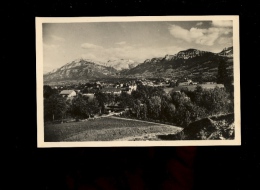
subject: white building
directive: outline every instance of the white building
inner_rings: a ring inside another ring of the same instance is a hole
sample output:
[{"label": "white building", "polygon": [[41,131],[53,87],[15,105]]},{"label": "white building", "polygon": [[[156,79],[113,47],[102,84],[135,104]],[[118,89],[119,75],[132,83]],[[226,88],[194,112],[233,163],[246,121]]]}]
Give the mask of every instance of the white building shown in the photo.
[{"label": "white building", "polygon": [[73,90],[62,90],[60,93],[61,96],[62,94],[62,97],[68,97],[68,98],[76,96],[76,92]]},{"label": "white building", "polygon": [[127,93],[130,94],[133,92],[131,91],[136,91],[137,87],[137,85],[135,83],[134,85],[130,85],[129,84]]}]

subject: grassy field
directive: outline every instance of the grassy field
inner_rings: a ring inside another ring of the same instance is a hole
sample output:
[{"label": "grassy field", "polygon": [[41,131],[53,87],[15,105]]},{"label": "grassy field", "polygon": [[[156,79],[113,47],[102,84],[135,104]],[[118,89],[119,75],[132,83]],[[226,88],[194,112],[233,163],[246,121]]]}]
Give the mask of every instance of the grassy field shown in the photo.
[{"label": "grassy field", "polygon": [[151,134],[164,134],[173,133],[180,129],[173,126],[167,125],[162,125],[158,124],[139,121],[128,120],[113,118],[102,118],[91,121],[80,122],[57,124],[49,124],[44,126],[44,138],[45,142],[75,141],[108,141],[121,139],[130,140],[136,140],[135,136],[139,138],[137,139],[141,141],[141,137],[146,140],[149,135],[149,140],[155,139],[155,136],[152,137]]}]

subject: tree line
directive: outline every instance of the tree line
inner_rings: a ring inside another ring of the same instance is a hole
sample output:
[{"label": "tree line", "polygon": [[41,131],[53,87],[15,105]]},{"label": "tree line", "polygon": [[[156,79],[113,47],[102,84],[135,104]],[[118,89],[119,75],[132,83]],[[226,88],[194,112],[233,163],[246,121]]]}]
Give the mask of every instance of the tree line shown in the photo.
[{"label": "tree line", "polygon": [[57,120],[57,119],[62,120],[69,117],[80,119],[88,118],[98,114],[103,114],[105,111],[105,105],[118,103],[122,108],[126,110],[123,115],[125,117],[132,117],[145,120],[153,120],[161,122],[167,122],[174,123],[181,126],[186,126],[190,123],[199,119],[202,118],[214,115],[230,113],[234,111],[233,99],[230,92],[229,92],[224,88],[204,89],[200,86],[197,86],[195,90],[191,91],[185,88],[178,92],[171,91],[170,93],[165,93],[162,87],[153,87],[141,85],[138,85],[137,90],[132,92],[131,94],[123,93],[119,95],[108,94],[97,92],[93,100],[89,101],[88,98],[79,94],[74,99],[68,99],[59,95],[57,91],[53,90],[48,86],[44,86],[44,117],[46,121]]},{"label": "tree line", "polygon": [[143,86],[139,85],[137,91],[133,91],[131,95],[123,94],[119,97],[122,104],[127,105],[130,109],[129,113],[124,115],[127,117],[130,116],[134,116],[135,118],[147,120],[155,120],[161,122],[167,122],[174,123],[181,126],[185,127],[190,123],[194,121],[198,120],[202,118],[214,115],[230,113],[234,110],[233,100],[230,92],[228,92],[225,88],[221,88],[217,87],[213,89],[204,89],[200,86],[197,86],[195,90],[191,91],[186,88],[182,89],[180,92],[176,92],[172,91],[168,94],[164,92],[163,88]]}]

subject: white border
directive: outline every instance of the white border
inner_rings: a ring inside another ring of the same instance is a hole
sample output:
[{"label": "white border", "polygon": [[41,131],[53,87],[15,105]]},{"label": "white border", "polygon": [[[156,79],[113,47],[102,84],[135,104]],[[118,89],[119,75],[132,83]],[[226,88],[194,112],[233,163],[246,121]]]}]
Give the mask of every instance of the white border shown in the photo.
[{"label": "white border", "polygon": [[[239,16],[233,15],[235,16],[164,16],[120,17],[50,17],[35,17],[36,27],[36,61],[37,99],[37,147],[41,148],[42,147],[136,147],[159,146],[208,146],[241,145],[241,126],[240,103],[240,71],[239,48]],[[214,20],[233,20],[233,50],[234,78],[234,99],[235,121],[235,140],[197,140],[163,141],[109,141],[75,142],[44,142],[43,102],[43,50],[42,27],[42,23],[64,23],[97,22],[126,22],[155,21],[210,21]]]}]

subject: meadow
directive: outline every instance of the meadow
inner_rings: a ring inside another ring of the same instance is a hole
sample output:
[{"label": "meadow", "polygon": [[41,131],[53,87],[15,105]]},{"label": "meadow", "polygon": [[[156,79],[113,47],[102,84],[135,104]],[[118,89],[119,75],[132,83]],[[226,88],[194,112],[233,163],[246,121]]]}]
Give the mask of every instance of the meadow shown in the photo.
[{"label": "meadow", "polygon": [[[168,125],[164,125],[155,123],[143,122],[145,121],[127,120],[118,118],[110,118],[106,117],[88,121],[80,122],[67,123],[55,124],[46,124],[44,127],[44,142],[50,142],[73,141],[75,142],[80,141],[109,141],[121,139],[134,139],[134,137],[138,137],[139,140],[145,139],[149,136],[150,139],[152,134],[167,134],[177,132],[178,128]],[[152,137],[155,138],[155,136]]]}]

